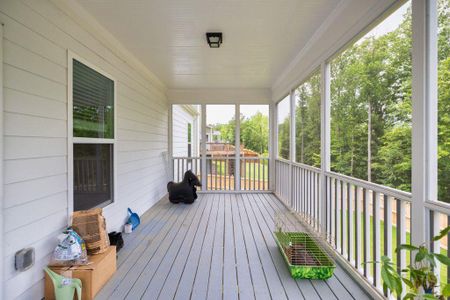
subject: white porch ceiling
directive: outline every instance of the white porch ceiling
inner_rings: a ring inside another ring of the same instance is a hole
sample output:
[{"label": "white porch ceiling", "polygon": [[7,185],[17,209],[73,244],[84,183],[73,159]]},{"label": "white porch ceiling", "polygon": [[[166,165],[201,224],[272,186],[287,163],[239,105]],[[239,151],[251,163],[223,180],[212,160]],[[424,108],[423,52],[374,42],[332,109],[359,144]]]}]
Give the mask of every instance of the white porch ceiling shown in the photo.
[{"label": "white porch ceiling", "polygon": [[[91,15],[170,88],[270,88],[275,80],[310,38],[314,32],[338,4],[338,0],[191,0],[76,0]],[[205,35],[206,31],[221,31],[224,35],[224,41],[220,49],[210,49],[206,42]]]}]

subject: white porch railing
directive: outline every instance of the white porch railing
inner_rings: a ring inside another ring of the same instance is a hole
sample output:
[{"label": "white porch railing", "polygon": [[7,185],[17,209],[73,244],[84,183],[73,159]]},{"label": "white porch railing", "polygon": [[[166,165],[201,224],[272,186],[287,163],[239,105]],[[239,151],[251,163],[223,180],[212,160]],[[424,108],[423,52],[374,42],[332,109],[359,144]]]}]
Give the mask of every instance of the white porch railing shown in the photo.
[{"label": "white porch railing", "polygon": [[[205,186],[201,189],[209,191],[231,191],[235,190],[236,170],[235,157],[226,156],[222,157],[205,157],[206,167],[206,173]],[[265,191],[269,190],[269,158],[251,157],[253,158],[242,157],[240,160],[240,191]],[[173,157],[173,181],[181,181],[185,172],[190,169],[201,179],[202,177],[202,161],[201,157]]]},{"label": "white porch railing", "polygon": [[240,171],[241,181],[240,186],[241,190],[252,191],[265,191],[269,190],[269,158],[257,157],[242,157],[240,160]]},{"label": "white porch railing", "polygon": [[195,174],[201,179],[201,170],[202,162],[200,157],[175,157],[172,159],[173,163],[173,179],[175,182],[179,182],[183,180],[184,174],[187,170],[190,170]]},{"label": "white porch railing", "polygon": [[409,239],[411,224],[411,194],[384,186],[332,172],[326,172],[322,173],[321,169],[305,165],[277,159],[275,163],[275,192],[277,196],[295,211],[315,230],[321,233],[340,256],[346,260],[364,277],[381,291],[382,285],[379,264],[363,264],[369,261],[379,261],[382,254],[391,257],[401,269],[406,266],[407,260],[405,253],[395,254],[395,248]]}]

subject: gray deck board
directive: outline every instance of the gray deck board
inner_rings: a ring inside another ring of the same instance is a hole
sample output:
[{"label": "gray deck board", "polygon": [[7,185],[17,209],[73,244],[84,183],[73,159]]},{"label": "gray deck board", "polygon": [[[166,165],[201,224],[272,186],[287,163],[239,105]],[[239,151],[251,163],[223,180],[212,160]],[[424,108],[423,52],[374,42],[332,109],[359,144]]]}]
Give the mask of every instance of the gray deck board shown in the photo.
[{"label": "gray deck board", "polygon": [[[153,298],[159,294],[143,297],[143,296],[148,287],[151,289],[161,281],[173,262],[174,258],[178,252],[189,228],[192,222],[198,218],[193,217],[201,211],[200,207],[204,207],[206,202],[197,202],[189,206],[182,204],[179,206],[187,210],[186,218],[171,230],[164,240],[159,245],[158,249],[146,264],[144,269],[140,273],[138,279],[134,282],[133,286],[129,291],[125,299],[129,299],[132,300],[141,298],[146,299],[155,299]],[[153,286],[149,287],[150,283]]]},{"label": "gray deck board", "polygon": [[[283,204],[272,194],[200,194],[198,200],[192,205],[174,205],[163,199],[156,205],[142,216],[141,225],[135,232],[125,237],[125,247],[119,252],[117,272],[98,294],[95,299],[264,299],[371,299],[354,280],[338,265],[334,276],[327,281],[317,280],[295,280],[290,277],[289,272],[277,247],[272,233],[274,229],[274,214],[279,211],[288,212]],[[294,217],[287,215],[289,223],[299,223]]]},{"label": "gray deck board", "polygon": [[[274,199],[271,199],[269,195],[262,194],[257,196],[263,199],[259,200],[262,205],[259,206],[262,212],[264,208],[268,215],[266,221],[270,223],[271,228],[274,228],[275,222],[274,218],[275,212],[283,209],[277,205],[282,203],[270,203]],[[321,299],[313,284],[310,280],[294,280],[299,289],[302,293],[306,299]],[[284,264],[284,259],[283,262]]]},{"label": "gray deck board", "polygon": [[223,270],[223,295],[224,299],[238,299],[238,293],[236,260],[235,248],[235,242],[233,218],[231,208],[232,198],[230,194],[225,195],[225,214],[224,239],[224,247]]},{"label": "gray deck board", "polygon": [[[253,238],[250,227],[248,224],[248,218],[246,214],[245,210],[241,201],[236,201],[236,205],[240,216],[240,220],[242,228],[244,240],[246,244],[248,255],[250,272],[252,279],[256,299],[270,299],[271,296],[267,282],[266,275],[263,269],[262,265],[257,249],[258,248]],[[240,197],[239,195],[236,197]]]},{"label": "gray deck board", "polygon": [[[182,293],[181,299],[188,299],[190,296],[191,289],[185,290],[183,289],[191,287],[197,267],[198,260],[206,229],[211,215],[213,201],[208,201],[199,225],[193,237],[189,237],[186,241],[189,241],[189,251],[186,251],[188,247],[181,247],[182,251],[177,257],[168,275],[160,294],[160,299],[173,299],[178,290]],[[184,282],[186,277],[181,277],[186,274],[187,275],[191,275],[189,282]]]},{"label": "gray deck board", "polygon": [[[208,291],[209,276],[210,272],[212,258],[214,237],[216,227],[221,225],[217,221],[218,217],[222,212],[219,205],[219,194],[214,194],[211,199],[216,207],[214,217],[209,225],[205,238],[204,244],[201,250],[200,258],[195,278],[191,295],[191,299],[206,299]],[[199,201],[206,198],[200,197]]]},{"label": "gray deck board", "polygon": [[255,299],[255,293],[251,275],[250,271],[250,267],[248,254],[246,244],[244,239],[241,221],[236,201],[230,201],[231,208],[232,212],[233,221],[233,225],[235,240],[236,262],[237,275],[238,285],[238,290],[239,294],[242,299]]},{"label": "gray deck board", "polygon": [[[209,241],[211,241],[211,235],[213,234],[215,226],[214,226],[217,216],[218,209],[218,205],[217,201],[209,201],[211,205],[211,209],[209,218],[206,226],[203,231],[200,231],[195,242],[188,259],[187,263],[179,281],[177,291],[176,289],[175,299],[188,299],[190,298],[196,277],[200,264],[200,260],[205,258],[204,251],[208,245]],[[206,195],[205,198],[206,199],[212,200],[213,195]],[[205,265],[204,263],[201,265]]]},{"label": "gray deck board", "polygon": [[[162,260],[152,279],[145,290],[142,298],[147,299],[154,299],[155,295],[159,296],[162,288],[166,282],[169,284],[175,282],[177,275],[181,273],[181,263],[184,264],[191,248],[193,239],[199,227],[199,223],[203,218],[208,202],[205,201],[196,212],[189,227],[185,226],[181,228],[175,241],[170,245],[170,249]],[[170,272],[175,265],[175,271],[172,276],[168,278]],[[166,294],[161,294],[161,297],[168,299]]]},{"label": "gray deck board", "polygon": [[[272,232],[274,229],[274,223],[271,215],[269,215],[265,209],[261,207],[260,203],[255,202],[257,201],[261,201],[257,195],[247,195],[249,203],[253,210],[256,218],[263,221],[262,223],[260,220],[259,224],[262,235],[263,234],[266,246],[269,250],[276,267],[277,271],[281,278],[287,295],[289,299],[304,299],[303,293],[305,293],[305,291],[299,289],[297,285],[295,280],[291,280],[290,276],[288,272],[286,272],[286,266],[283,257],[281,256],[275,241],[273,237]],[[311,290],[311,294],[304,295],[309,299],[312,295],[315,296],[313,290],[313,289],[308,289]]]},{"label": "gray deck board", "polygon": [[211,261],[210,266],[207,299],[222,299],[223,273],[223,269],[224,237],[223,239],[224,231],[224,194],[220,194],[218,195],[219,209],[220,212],[217,217],[217,222],[215,230]]},{"label": "gray deck board", "polygon": [[[362,289],[358,285],[348,274],[344,272],[342,268],[338,266],[335,271],[335,276],[326,281],[311,280],[314,286],[316,291],[319,293],[321,298],[326,299],[353,299],[367,299],[368,297]],[[266,206],[271,205],[275,209],[281,210],[285,208],[281,202],[276,200],[275,196],[271,195],[263,195],[267,201],[262,201]],[[292,224],[297,223],[297,220],[291,215],[287,214],[288,217]],[[328,290],[324,285],[324,284],[328,285]],[[302,282],[302,280],[297,280],[298,283]],[[347,286],[343,285],[343,282],[346,283]]]}]

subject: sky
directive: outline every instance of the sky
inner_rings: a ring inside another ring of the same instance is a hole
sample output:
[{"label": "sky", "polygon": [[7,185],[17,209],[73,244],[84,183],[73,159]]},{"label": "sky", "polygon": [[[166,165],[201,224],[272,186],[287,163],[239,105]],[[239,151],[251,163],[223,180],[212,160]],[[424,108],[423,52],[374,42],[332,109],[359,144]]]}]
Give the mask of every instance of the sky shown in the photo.
[{"label": "sky", "polygon": [[[207,125],[221,123],[223,124],[226,123],[234,117],[235,111],[235,105],[207,105],[206,115],[207,115]],[[240,105],[240,111],[245,117],[249,117],[257,113],[258,111],[267,116],[269,115],[269,109],[268,105]]]},{"label": "sky", "polygon": [[411,5],[411,1],[408,1],[385,19],[378,25],[367,33],[360,39],[364,39],[372,36],[377,37],[381,36],[396,29],[401,23],[403,19],[404,14],[408,11],[407,10]]}]

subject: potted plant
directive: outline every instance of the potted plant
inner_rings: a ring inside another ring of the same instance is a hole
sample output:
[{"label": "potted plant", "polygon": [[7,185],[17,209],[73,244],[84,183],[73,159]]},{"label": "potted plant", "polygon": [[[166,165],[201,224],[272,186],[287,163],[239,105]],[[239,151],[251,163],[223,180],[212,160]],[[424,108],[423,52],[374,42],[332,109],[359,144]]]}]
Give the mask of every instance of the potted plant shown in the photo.
[{"label": "potted plant", "polygon": [[[398,297],[402,296],[403,290],[402,282],[406,285],[407,291],[402,299],[434,299],[438,300],[445,299],[450,296],[450,283],[440,287],[434,270],[437,266],[436,262],[438,261],[448,267],[450,266],[450,259],[445,255],[438,253],[433,253],[429,251],[427,245],[424,243],[418,246],[407,244],[402,244],[395,251],[409,251],[415,253],[413,261],[404,269],[399,273],[396,266],[388,256],[381,256],[381,261],[376,263],[381,263],[381,275],[383,282],[383,289],[388,289]],[[432,241],[438,241],[448,234],[450,230],[450,226],[441,231],[437,236],[433,237]]]}]

